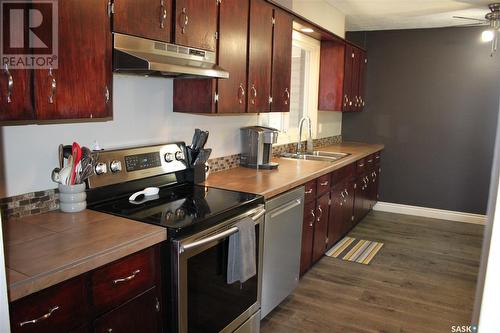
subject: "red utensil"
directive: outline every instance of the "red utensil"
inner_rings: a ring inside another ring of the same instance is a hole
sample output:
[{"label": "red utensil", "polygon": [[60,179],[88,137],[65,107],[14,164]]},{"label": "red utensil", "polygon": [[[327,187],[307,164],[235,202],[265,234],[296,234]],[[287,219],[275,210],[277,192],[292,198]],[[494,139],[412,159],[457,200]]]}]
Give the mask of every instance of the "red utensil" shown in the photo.
[{"label": "red utensil", "polygon": [[78,143],[74,142],[73,141],[72,148],[73,163],[72,167],[70,180],[70,184],[73,185],[75,184],[76,174],[76,170],[79,163],[81,159],[82,153],[81,148]]}]

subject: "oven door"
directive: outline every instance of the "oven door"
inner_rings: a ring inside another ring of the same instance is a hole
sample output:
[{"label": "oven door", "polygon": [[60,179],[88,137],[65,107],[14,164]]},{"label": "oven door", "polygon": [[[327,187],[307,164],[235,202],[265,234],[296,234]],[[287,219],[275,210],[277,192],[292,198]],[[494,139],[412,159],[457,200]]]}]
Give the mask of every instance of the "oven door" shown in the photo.
[{"label": "oven door", "polygon": [[[173,241],[172,257],[173,269],[174,302],[177,306],[175,317],[178,321],[176,331],[180,333],[199,333],[233,332],[256,312],[260,309],[261,278],[264,217],[265,210],[262,205],[257,208],[217,225],[216,229],[184,239]],[[257,274],[242,284],[238,282],[231,284],[227,284],[228,245],[230,235],[238,231],[234,224],[241,219],[250,216],[255,221]]]}]

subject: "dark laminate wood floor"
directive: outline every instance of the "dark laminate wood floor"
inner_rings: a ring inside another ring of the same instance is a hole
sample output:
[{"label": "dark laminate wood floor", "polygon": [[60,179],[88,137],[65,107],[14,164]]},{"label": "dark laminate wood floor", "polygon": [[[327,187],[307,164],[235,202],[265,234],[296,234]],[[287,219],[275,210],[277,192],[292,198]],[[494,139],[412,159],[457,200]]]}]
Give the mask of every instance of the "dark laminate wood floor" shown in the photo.
[{"label": "dark laminate wood floor", "polygon": [[323,257],[301,280],[299,286],[292,295],[262,321],[261,332],[333,332],[346,333],[387,332],[444,333],[451,332],[451,325],[469,325],[472,312],[475,287],[481,252],[483,227],[478,225],[437,220],[380,212],[372,212],[348,235],[356,238],[385,242],[384,246],[369,266],[346,262],[338,259]]}]

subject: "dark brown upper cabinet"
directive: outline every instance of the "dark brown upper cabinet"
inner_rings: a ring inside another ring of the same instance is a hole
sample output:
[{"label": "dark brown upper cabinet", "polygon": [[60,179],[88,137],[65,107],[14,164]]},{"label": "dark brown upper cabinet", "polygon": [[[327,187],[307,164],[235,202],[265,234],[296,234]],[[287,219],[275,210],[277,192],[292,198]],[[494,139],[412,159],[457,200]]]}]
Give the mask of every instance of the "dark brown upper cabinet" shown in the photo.
[{"label": "dark brown upper cabinet", "polygon": [[365,104],[364,98],[365,88],[365,77],[367,60],[366,51],[354,45],[345,42],[339,39],[331,41],[323,41],[321,45],[320,73],[319,94],[318,104],[319,110],[326,111],[358,112],[362,111]]},{"label": "dark brown upper cabinet", "polygon": [[217,9],[219,1],[213,0],[175,0],[175,43],[181,45],[212,51],[216,50],[217,42]]},{"label": "dark brown upper cabinet", "polygon": [[[0,121],[52,121],[66,119],[78,119],[109,118],[112,114],[112,104],[111,100],[112,88],[111,64],[112,58],[112,38],[107,0],[90,0],[86,1],[72,0],[59,1],[58,8],[58,66],[53,68],[29,70],[2,68],[0,83],[0,104],[1,108]],[[33,2],[32,7],[36,9],[39,4]],[[39,10],[43,12],[46,8],[40,6]]]},{"label": "dark brown upper cabinet", "polygon": [[344,99],[343,89],[344,85],[345,56],[346,48],[345,42],[341,40],[327,41],[326,40],[321,42],[319,89],[319,94],[318,105],[319,110],[330,111],[341,111],[343,107]]},{"label": "dark brown upper cabinet", "polygon": [[250,0],[250,15],[248,59],[248,75],[247,100],[248,106],[247,111],[253,113],[270,112],[271,94],[272,58],[273,36],[273,6],[263,0]]},{"label": "dark brown upper cabinet", "polygon": [[291,16],[283,11],[275,8],[274,13],[273,54],[272,65],[272,95],[271,112],[290,112],[291,71],[292,47],[292,27],[293,21]]},{"label": "dark brown upper cabinet", "polygon": [[218,50],[218,65],[230,73],[229,79],[175,79],[174,84],[174,95],[173,106],[174,112],[199,113],[244,113],[246,109],[247,89],[247,56],[248,18],[249,2],[238,0],[223,0],[219,6],[219,27]]},{"label": "dark brown upper cabinet", "polygon": [[59,44],[58,68],[39,70],[34,71],[35,102],[37,119],[42,120],[106,118],[112,115],[111,95],[112,79],[111,71],[112,47],[112,38],[107,10],[107,0],[65,0],[58,3],[59,30],[58,40]]},{"label": "dark brown upper cabinet", "polygon": [[248,18],[249,2],[238,0],[225,0],[220,3],[219,15],[219,38],[218,53],[219,65],[230,73],[229,79],[222,79],[218,80],[217,92],[218,90],[217,113],[244,113],[246,109],[247,79],[247,52],[248,30]]},{"label": "dark brown upper cabinet", "polygon": [[172,0],[115,0],[113,4],[113,31],[115,32],[151,39],[166,42],[171,42],[172,14]]}]

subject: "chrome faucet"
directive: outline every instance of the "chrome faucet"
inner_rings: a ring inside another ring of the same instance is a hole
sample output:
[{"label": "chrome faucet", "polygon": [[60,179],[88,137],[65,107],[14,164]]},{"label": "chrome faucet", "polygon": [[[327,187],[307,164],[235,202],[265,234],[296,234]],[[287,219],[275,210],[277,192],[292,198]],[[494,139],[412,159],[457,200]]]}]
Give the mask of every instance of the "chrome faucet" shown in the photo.
[{"label": "chrome faucet", "polygon": [[307,143],[306,152],[312,155],[313,151],[312,128],[312,125],[311,120],[308,116],[304,116],[300,121],[299,126],[299,139],[297,145],[297,154],[300,154],[302,149],[302,131],[304,123],[306,120],[308,123],[308,132]]}]

